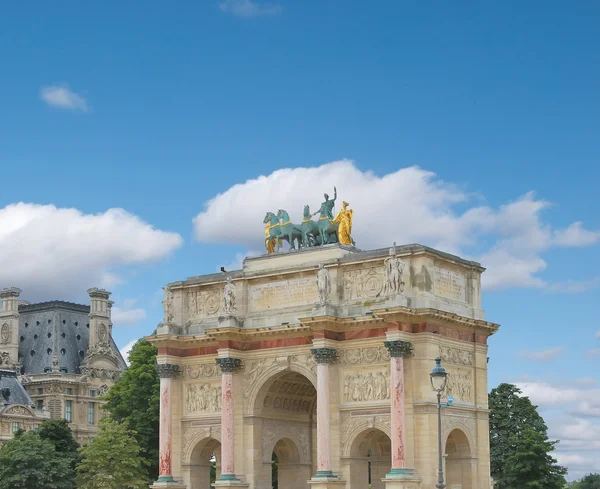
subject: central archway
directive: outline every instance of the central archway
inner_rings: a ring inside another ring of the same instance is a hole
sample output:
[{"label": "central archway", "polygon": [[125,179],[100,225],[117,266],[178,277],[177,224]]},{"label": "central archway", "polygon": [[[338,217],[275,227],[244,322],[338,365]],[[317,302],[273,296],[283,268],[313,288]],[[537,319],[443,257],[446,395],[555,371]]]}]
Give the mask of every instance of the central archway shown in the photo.
[{"label": "central archway", "polygon": [[260,474],[256,481],[256,489],[304,489],[315,470],[313,466],[313,454],[316,449],[316,389],[312,382],[301,373],[288,371],[275,374],[260,387],[254,406],[254,415],[261,420],[262,465],[259,470]]},{"label": "central archway", "polygon": [[351,445],[349,462],[350,464],[350,480],[348,486],[351,489],[361,489],[365,488],[378,489],[384,489],[384,484],[382,480],[389,471],[391,467],[391,441],[387,434],[375,428],[370,428],[363,431],[357,435]]}]

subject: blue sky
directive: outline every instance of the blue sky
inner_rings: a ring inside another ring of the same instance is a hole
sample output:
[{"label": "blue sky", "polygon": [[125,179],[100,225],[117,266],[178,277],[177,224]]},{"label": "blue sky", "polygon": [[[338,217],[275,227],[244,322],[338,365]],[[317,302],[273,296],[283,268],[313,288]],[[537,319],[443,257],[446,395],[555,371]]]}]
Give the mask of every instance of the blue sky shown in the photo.
[{"label": "blue sky", "polygon": [[482,261],[489,277],[483,297],[488,319],[503,325],[490,342],[490,387],[504,381],[519,382],[542,408],[554,436],[563,440],[559,454],[573,476],[600,469],[600,394],[597,371],[600,354],[600,323],[592,312],[600,296],[600,220],[597,201],[600,117],[600,6],[593,2],[385,2],[210,0],[199,2],[125,4],[118,2],[11,3],[0,7],[0,26],[0,286],[20,285],[25,300],[58,298],[86,302],[85,289],[99,284],[111,288],[121,323],[115,322],[114,337],[120,346],[151,331],[161,318],[161,287],[168,282],[234,265],[246,254],[260,251],[263,212],[285,206],[298,219],[304,203],[319,204],[322,193],[337,185],[340,198],[351,201],[356,211],[357,244],[366,248],[417,241]]}]

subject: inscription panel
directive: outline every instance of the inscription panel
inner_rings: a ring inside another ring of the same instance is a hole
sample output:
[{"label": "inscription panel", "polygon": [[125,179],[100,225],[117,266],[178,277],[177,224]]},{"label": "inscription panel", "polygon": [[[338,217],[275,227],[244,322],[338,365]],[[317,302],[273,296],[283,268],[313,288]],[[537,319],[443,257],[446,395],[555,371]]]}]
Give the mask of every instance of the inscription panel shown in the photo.
[{"label": "inscription panel", "polygon": [[435,267],[434,270],[434,294],[443,297],[464,302],[466,302],[466,282],[463,274],[445,268]]},{"label": "inscription panel", "polygon": [[317,292],[316,279],[313,277],[302,278],[270,283],[258,284],[249,285],[248,294],[248,311],[252,312],[273,309],[277,309],[312,304],[316,302],[317,298]]}]

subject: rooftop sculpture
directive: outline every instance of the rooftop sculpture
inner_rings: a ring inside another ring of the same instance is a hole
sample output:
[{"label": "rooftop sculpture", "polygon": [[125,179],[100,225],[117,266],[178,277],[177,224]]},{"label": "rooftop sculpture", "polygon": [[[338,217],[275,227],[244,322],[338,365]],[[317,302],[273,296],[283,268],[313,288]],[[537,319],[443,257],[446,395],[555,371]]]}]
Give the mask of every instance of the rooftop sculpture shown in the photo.
[{"label": "rooftop sculpture", "polygon": [[[265,225],[265,247],[269,254],[280,250],[282,241],[287,241],[291,249],[312,247],[335,243],[339,243],[354,246],[355,243],[351,235],[352,230],[353,210],[348,208],[349,203],[344,201],[341,209],[334,219],[333,210],[337,196],[337,190],[334,186],[334,198],[330,199],[328,193],[324,194],[325,201],[321,203],[319,210],[311,214],[309,205],[305,205],[303,219],[300,224],[293,224],[286,210],[279,209],[277,213],[267,212],[263,221]],[[312,220],[316,214],[320,214],[318,220]]]}]

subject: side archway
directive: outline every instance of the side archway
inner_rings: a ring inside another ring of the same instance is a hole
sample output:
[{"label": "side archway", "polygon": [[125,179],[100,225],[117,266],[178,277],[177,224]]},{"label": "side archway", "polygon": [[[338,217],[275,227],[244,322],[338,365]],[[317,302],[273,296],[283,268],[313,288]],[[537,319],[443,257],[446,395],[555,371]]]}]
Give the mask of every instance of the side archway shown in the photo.
[{"label": "side archway", "polygon": [[449,432],[446,440],[445,447],[446,482],[448,487],[458,486],[462,489],[473,489],[474,471],[476,468],[476,460],[473,455],[472,446],[469,441],[467,434],[461,428],[456,428]]},{"label": "side archway", "polygon": [[183,477],[189,489],[210,489],[214,481],[220,474],[221,446],[220,441],[214,438],[203,438],[192,447],[190,456],[187,463],[183,464]]},{"label": "side archway", "polygon": [[387,433],[375,427],[363,429],[353,437],[349,447],[349,452],[345,462],[349,464],[349,489],[360,489],[368,487],[372,489],[383,489],[384,487],[382,480],[389,471],[391,467],[391,440]]}]

